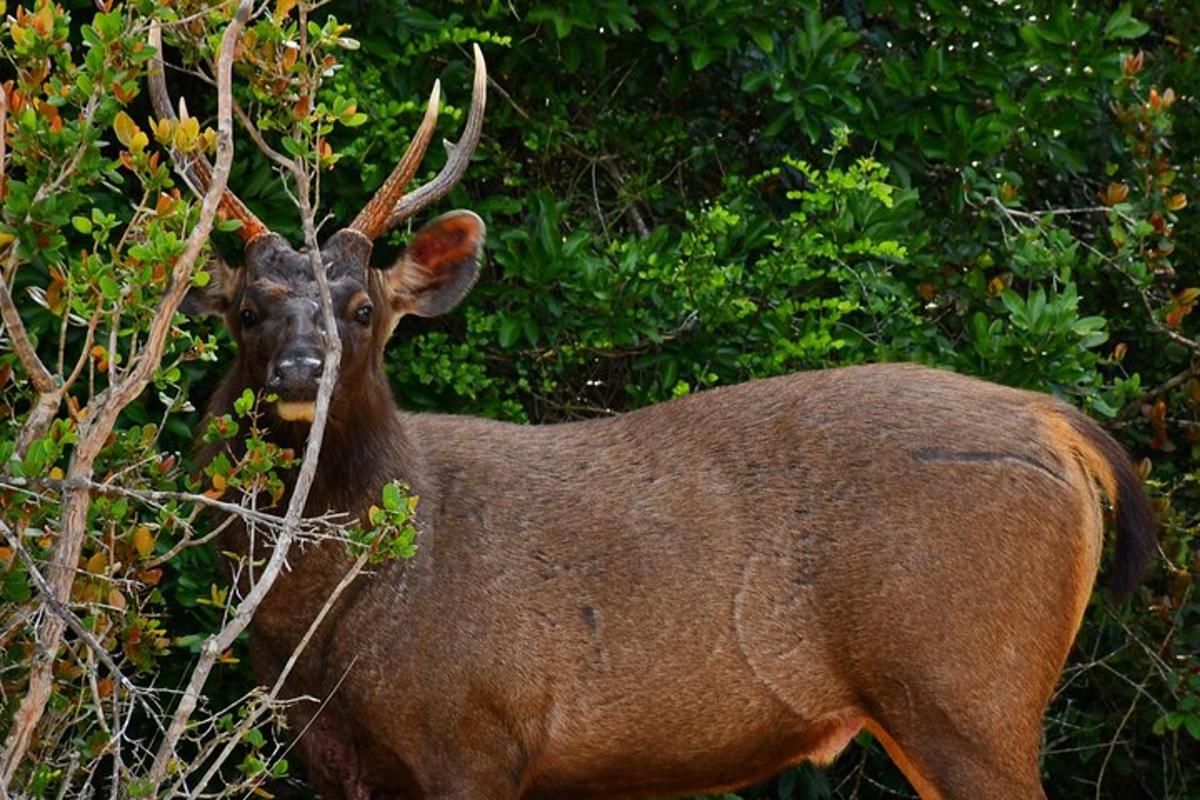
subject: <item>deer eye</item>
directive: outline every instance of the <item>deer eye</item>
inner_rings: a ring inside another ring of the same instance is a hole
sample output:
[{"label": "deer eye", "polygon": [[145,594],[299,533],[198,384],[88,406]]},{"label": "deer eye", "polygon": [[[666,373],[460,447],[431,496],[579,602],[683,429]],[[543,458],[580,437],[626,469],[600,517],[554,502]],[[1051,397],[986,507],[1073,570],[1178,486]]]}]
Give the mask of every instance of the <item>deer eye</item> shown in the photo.
[{"label": "deer eye", "polygon": [[365,303],[357,308],[353,315],[354,320],[360,324],[365,325],[370,324],[371,314],[373,309],[370,303]]},{"label": "deer eye", "polygon": [[251,327],[259,321],[259,315],[252,307],[243,307],[239,313],[239,317],[242,327]]}]

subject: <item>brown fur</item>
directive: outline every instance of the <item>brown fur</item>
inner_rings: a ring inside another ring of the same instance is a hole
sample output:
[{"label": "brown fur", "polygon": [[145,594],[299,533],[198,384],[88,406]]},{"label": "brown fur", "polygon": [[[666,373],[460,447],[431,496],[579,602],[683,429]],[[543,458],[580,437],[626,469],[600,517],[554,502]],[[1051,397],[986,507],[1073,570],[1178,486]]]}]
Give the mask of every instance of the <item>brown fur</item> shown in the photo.
[{"label": "brown fur", "polygon": [[[468,217],[453,215],[421,232],[393,273],[367,274],[350,241],[335,240],[328,252],[338,308],[365,291],[380,310],[367,330],[339,319],[345,352],[308,512],[345,511],[362,516],[388,480],[404,479],[419,496],[417,556],[381,567],[344,594],[293,672],[287,691],[330,699],[323,709],[300,703],[290,713],[313,780],[325,797],[460,800],[648,796],[720,791],[746,784],[806,759],[828,762],[864,726],[876,736],[924,798],[1037,798],[1041,719],[1081,620],[1099,562],[1103,530],[1096,481],[1117,506],[1119,588],[1132,589],[1153,547],[1153,517],[1121,448],[1084,416],[1048,397],[912,365],[878,365],[805,373],[717,389],[608,419],[535,427],[461,417],[405,414],[396,409],[380,367],[382,344],[399,314],[445,311],[469,288],[483,229]],[[243,343],[238,362],[214,399],[213,410],[224,411],[245,386],[258,387],[293,343],[283,332],[316,326],[304,259],[277,241],[259,249],[242,275],[227,274],[213,301]],[[298,552],[253,621],[252,651],[260,677],[272,681],[349,563],[339,546],[327,543]],[[255,281],[278,279],[293,269],[292,297],[263,306],[257,332],[238,331],[238,304],[264,301]],[[276,421],[274,437],[302,446],[308,425]]]}]

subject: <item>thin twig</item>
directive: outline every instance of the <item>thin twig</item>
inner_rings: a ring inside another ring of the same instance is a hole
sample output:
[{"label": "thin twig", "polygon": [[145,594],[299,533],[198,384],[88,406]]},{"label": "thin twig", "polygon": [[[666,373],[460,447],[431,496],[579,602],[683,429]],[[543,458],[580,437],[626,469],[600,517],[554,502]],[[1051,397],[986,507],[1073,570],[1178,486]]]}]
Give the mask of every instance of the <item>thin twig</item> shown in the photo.
[{"label": "thin twig", "polygon": [[134,694],[139,688],[127,678],[105,649],[79,621],[75,614],[55,597],[49,585],[37,566],[36,562],[25,548],[16,533],[1,519],[0,528],[12,548],[25,564],[26,568],[45,604],[49,607],[52,612],[62,617],[75,634],[95,653],[97,657],[125,689]]},{"label": "thin twig", "polygon": [[12,297],[5,275],[14,272],[18,252],[15,241],[9,248],[6,268],[0,272],[0,316],[8,333],[12,348],[38,394],[35,404],[18,438],[16,453],[21,455],[32,440],[40,437],[42,429],[46,427],[56,412],[62,397],[60,386],[39,356]]},{"label": "thin twig", "polygon": [[[588,153],[574,143],[574,136],[567,130],[564,145],[567,150],[577,157],[593,165],[599,164],[609,176],[611,182],[618,193],[625,187],[625,178],[615,163],[615,157],[606,155],[596,156]],[[500,94],[517,114],[527,121],[533,121],[532,115],[515,100],[490,74],[487,83]],[[635,202],[630,201],[626,208],[639,238],[646,239],[650,237],[650,230]],[[605,225],[604,219],[597,209],[602,226]]]},{"label": "thin twig", "polygon": [[[235,515],[273,529],[282,529],[286,524],[279,516],[201,494],[164,490],[134,489],[106,482],[99,482],[86,478],[63,479],[31,478],[5,476],[0,478],[0,487],[15,488],[42,488],[60,491],[83,490],[107,496],[123,496],[147,502],[159,503],[165,501],[200,504],[226,513]],[[314,528],[337,528],[346,515],[336,513],[303,519],[304,523],[311,523]]]},{"label": "thin twig", "polygon": [[262,136],[253,122],[239,104],[235,101],[233,108],[236,116],[251,139],[263,154],[278,166],[291,174],[293,167],[293,162],[271,147]]},{"label": "thin twig", "polygon": [[1191,364],[1185,369],[1142,394],[1125,405],[1118,414],[1116,420],[1124,419],[1134,416],[1139,411],[1143,404],[1156,399],[1188,381],[1192,378],[1200,374],[1200,360]]}]

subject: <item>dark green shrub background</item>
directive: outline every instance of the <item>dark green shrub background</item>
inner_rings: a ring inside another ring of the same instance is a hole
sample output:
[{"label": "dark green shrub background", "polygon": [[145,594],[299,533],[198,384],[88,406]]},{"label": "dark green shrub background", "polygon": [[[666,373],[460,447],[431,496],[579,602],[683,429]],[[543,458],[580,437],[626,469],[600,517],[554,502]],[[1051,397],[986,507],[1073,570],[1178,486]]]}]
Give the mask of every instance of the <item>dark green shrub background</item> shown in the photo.
[{"label": "dark green shrub background", "polygon": [[[370,116],[365,126],[338,131],[342,161],[325,179],[327,208],[344,224],[389,172],[419,120],[430,84],[440,77],[446,102],[439,133],[456,138],[469,91],[471,42],[481,42],[493,79],[483,143],[464,182],[437,211],[470,206],[489,223],[487,262],[470,300],[441,321],[405,321],[390,348],[388,369],[403,406],[544,423],[618,412],[715,385],[797,370],[874,360],[916,360],[1060,395],[1104,422],[1149,469],[1149,485],[1164,516],[1164,554],[1133,603],[1118,611],[1097,595],[1046,727],[1044,775],[1050,797],[1200,798],[1200,602],[1195,599],[1197,490],[1194,469],[1200,388],[1191,377],[1197,276],[1200,12],[1190,3],[859,1],[836,3],[636,0],[424,3],[337,1],[323,8],[349,24],[361,44],[331,82]],[[826,772],[797,769],[749,794],[782,798],[912,796],[877,746],[865,741]],[[294,210],[268,164],[239,133],[239,157],[230,184],[266,221],[298,242]],[[174,603],[189,605],[209,586],[207,558],[195,557],[168,579]],[[196,364],[187,375],[198,399],[217,381],[219,366]],[[172,446],[185,451],[194,421],[177,419]],[[380,261],[400,253],[402,230],[376,251]],[[444,156],[434,152],[424,177],[439,169]]]}]

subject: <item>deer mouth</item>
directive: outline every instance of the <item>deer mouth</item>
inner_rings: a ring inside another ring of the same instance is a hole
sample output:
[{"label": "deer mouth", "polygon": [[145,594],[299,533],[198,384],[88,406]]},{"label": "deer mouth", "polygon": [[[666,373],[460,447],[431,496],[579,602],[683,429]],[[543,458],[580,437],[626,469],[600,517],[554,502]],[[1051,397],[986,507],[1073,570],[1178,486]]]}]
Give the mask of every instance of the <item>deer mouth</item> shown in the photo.
[{"label": "deer mouth", "polygon": [[275,411],[281,419],[291,422],[302,421],[311,423],[315,416],[315,401],[280,400],[275,403]]}]

